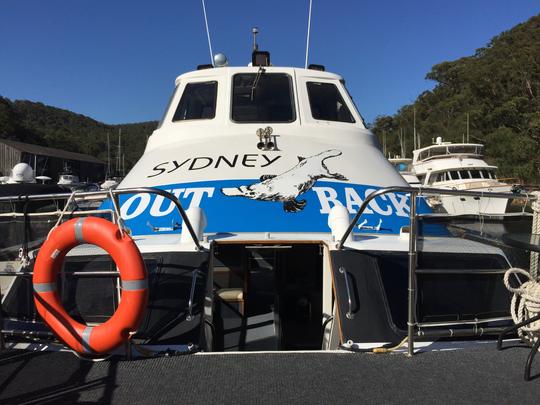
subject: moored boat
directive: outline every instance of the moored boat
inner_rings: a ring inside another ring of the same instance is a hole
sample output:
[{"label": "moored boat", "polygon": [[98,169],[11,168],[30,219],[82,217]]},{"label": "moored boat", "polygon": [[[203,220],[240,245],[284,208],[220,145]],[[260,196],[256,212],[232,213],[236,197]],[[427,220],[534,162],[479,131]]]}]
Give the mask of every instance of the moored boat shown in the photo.
[{"label": "moored boat", "polygon": [[488,197],[490,192],[509,192],[513,191],[513,185],[497,179],[496,172],[497,167],[486,163],[483,157],[485,147],[481,144],[444,142],[439,136],[434,144],[414,151],[412,164],[414,172],[418,178],[422,187],[448,188],[454,190],[465,190],[486,192],[486,197],[448,196],[442,196],[435,201],[443,207],[449,214],[481,214],[500,215],[506,212],[508,200]]}]

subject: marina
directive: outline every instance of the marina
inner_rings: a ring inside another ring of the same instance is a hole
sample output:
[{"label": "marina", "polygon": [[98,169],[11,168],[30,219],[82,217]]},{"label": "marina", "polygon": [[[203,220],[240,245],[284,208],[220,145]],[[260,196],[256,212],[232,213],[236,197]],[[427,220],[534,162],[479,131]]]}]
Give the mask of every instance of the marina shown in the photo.
[{"label": "marina", "polygon": [[[335,403],[380,402],[535,403],[539,395],[540,360],[535,357],[540,348],[540,194],[497,179],[495,165],[486,163],[483,143],[446,142],[439,136],[430,146],[420,147],[415,108],[413,158],[407,160],[403,143],[400,155],[387,160],[378,138],[356,105],[344,77],[309,61],[312,1],[309,6],[305,67],[275,64],[274,54],[258,46],[262,36],[257,26],[251,29],[250,63],[233,65],[224,53],[213,53],[205,6],[201,1],[211,60],[175,77],[163,117],[147,137],[143,153],[126,172],[120,133],[115,172],[111,169],[110,140],[106,132],[107,160],[7,141],[3,150],[11,170],[0,190],[0,403],[252,403]],[[96,178],[80,182],[77,174],[67,169],[51,184],[37,184],[39,167],[64,156]]]}]

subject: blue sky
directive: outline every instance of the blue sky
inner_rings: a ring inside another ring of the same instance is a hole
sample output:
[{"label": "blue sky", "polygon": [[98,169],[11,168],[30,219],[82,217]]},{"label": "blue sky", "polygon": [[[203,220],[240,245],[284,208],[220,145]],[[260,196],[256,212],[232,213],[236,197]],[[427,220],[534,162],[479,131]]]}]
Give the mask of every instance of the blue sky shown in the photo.
[{"label": "blue sky", "polygon": [[[0,5],[0,95],[13,99],[27,99],[71,110],[107,123],[125,123],[159,119],[172,90],[175,76],[210,61],[200,0],[151,0],[1,0]],[[343,76],[359,108],[369,122],[378,115],[394,113],[399,107],[414,100],[419,93],[434,85],[423,78],[434,64],[472,54],[499,33],[540,13],[540,2],[527,0],[429,0],[391,1],[313,0],[313,7],[310,62],[326,65],[327,69]],[[251,26],[259,26],[259,48],[271,51],[273,65],[304,66],[308,0],[206,0],[206,4],[214,51],[226,53],[232,65],[245,65],[250,61]]]}]

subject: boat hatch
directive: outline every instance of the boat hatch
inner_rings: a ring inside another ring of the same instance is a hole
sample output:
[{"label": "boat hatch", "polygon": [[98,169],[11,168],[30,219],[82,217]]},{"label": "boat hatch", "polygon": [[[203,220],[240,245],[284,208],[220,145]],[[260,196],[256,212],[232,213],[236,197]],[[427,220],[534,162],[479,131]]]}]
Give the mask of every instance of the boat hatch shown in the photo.
[{"label": "boat hatch", "polygon": [[218,244],[215,248],[212,271],[214,288],[213,323],[215,331],[214,351],[321,350],[323,343],[323,250],[321,244],[306,244],[252,245],[228,244]]}]

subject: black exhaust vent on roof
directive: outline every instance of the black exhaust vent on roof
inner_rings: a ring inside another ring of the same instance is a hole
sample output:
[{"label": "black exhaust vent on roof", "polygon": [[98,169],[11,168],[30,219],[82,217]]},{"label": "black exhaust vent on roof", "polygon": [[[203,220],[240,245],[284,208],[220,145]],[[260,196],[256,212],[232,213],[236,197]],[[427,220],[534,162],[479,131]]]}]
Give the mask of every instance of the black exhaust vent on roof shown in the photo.
[{"label": "black exhaust vent on roof", "polygon": [[325,71],[325,69],[324,65],[314,64],[310,64],[308,67],[308,69],[314,70]]},{"label": "black exhaust vent on roof", "polygon": [[214,68],[212,64],[202,64],[197,66],[197,70],[201,70]]}]

